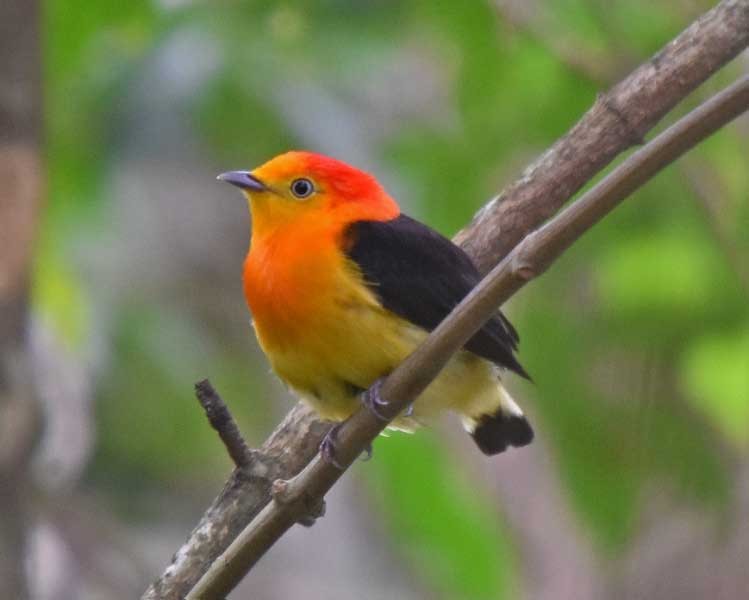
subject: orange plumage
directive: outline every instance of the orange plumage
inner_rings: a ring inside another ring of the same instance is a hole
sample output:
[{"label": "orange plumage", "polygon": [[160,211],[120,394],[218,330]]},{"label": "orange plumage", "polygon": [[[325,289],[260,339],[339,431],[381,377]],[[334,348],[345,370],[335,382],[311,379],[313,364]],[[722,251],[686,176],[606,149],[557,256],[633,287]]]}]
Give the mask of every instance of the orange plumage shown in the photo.
[{"label": "orange plumage", "polygon": [[[288,152],[249,172],[230,172],[219,177],[241,188],[249,200],[252,219],[252,241],[244,267],[244,290],[259,342],[278,375],[325,418],[341,421],[358,408],[358,394],[400,363],[478,280],[478,274],[466,255],[442,236],[406,216],[373,177],[340,161],[308,152]],[[520,410],[499,383],[497,365],[525,374],[513,354],[518,336],[505,317],[498,315],[461,350],[414,404],[412,414],[400,416],[392,426],[410,431],[441,410],[451,409],[459,413],[483,451],[492,453],[531,441],[532,433]]]},{"label": "orange plumage", "polygon": [[[244,291],[256,325],[263,338],[274,345],[289,345],[312,333],[311,322],[318,319],[322,309],[336,300],[335,278],[345,266],[345,259],[340,250],[344,228],[352,222],[366,219],[387,220],[399,215],[399,208],[373,178],[347,166],[314,154],[302,152],[291,152],[256,169],[253,174],[263,182],[272,182],[273,194],[256,197],[251,205],[253,227],[251,248],[244,265]],[[315,201],[280,203],[278,196],[301,173],[310,174],[322,192]]]}]

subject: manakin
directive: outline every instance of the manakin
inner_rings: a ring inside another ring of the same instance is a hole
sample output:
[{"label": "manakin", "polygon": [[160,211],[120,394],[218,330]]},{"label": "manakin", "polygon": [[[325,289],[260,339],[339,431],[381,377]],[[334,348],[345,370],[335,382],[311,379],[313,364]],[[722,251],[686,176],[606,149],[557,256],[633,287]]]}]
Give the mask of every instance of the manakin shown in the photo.
[{"label": "manakin", "polygon": [[[251,242],[243,273],[245,294],[259,342],[277,375],[324,419],[343,421],[359,407],[361,393],[390,372],[435,328],[481,279],[468,254],[445,237],[401,212],[397,204],[372,176],[335,159],[307,152],[294,151],[278,156],[253,171],[231,171],[218,178],[240,188],[249,201],[252,220]],[[390,427],[411,432],[444,410],[456,412],[482,452],[489,455],[532,442],[533,431],[521,410],[502,386],[499,372],[506,370],[528,377],[515,355],[519,335],[506,317],[499,311],[466,344],[404,414],[397,417]]]}]

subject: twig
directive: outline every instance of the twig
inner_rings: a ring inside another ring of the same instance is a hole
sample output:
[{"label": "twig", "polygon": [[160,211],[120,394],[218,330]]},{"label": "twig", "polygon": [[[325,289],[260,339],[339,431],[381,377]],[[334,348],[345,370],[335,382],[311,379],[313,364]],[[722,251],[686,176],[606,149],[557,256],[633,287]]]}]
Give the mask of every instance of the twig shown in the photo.
[{"label": "twig", "polygon": [[[543,272],[562,252],[635,190],[692,147],[749,108],[749,77],[745,77],[690,113],[629,158],[581,198],[540,229],[525,238],[452,312],[427,338],[384,382],[381,389],[382,398],[388,402],[388,416],[395,417],[431,382],[455,352],[461,348],[502,303],[529,281]],[[276,496],[245,529],[213,565],[188,595],[187,600],[212,600],[227,595],[255,563],[296,521],[307,507],[319,502],[344,472],[318,456],[300,474],[284,486],[282,503]],[[361,408],[339,429],[336,459],[346,468],[387,425],[365,408]]]},{"label": "twig", "polygon": [[249,467],[252,461],[252,454],[241,434],[241,433],[228,408],[211,384],[207,378],[194,384],[197,398],[204,410],[211,425],[218,433],[236,467],[241,469]]},{"label": "twig", "polygon": [[[512,185],[478,215],[471,225],[456,238],[483,271],[487,271],[512,248],[525,233],[537,227],[577,190],[630,144],[630,135],[597,103],[568,133],[526,171],[521,179]],[[164,573],[144,594],[143,600],[182,599],[206,570],[250,520],[269,503],[271,482],[274,478],[289,479],[298,473],[316,453],[319,443],[329,426],[317,420],[306,406],[297,403],[259,451],[267,460],[269,469],[264,478],[246,479],[239,470],[234,472],[222,492],[212,504]],[[627,98],[626,115],[637,115],[643,133],[699,84],[732,58],[749,43],[749,0],[722,2],[667,45],[657,56],[617,85],[617,98]]]}]

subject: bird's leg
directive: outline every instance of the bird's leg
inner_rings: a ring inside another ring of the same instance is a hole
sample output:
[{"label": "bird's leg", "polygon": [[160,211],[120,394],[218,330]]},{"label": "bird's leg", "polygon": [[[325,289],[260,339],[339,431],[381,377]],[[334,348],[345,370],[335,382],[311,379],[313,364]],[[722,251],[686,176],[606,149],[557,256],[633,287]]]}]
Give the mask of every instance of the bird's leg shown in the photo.
[{"label": "bird's leg", "polygon": [[337,447],[337,435],[340,429],[342,422],[333,425],[329,430],[321,442],[319,448],[320,453],[323,459],[324,460],[340,470],[346,470],[336,459]]},{"label": "bird's leg", "polygon": [[[381,414],[380,409],[389,405],[382,398],[380,392],[385,377],[376,380],[369,389],[362,393],[362,403],[379,419],[383,421],[388,421],[391,419]],[[407,417],[411,417],[414,412],[414,404],[412,401],[404,411],[402,416]]]},{"label": "bird's leg", "polygon": [[362,402],[376,417],[382,421],[390,421],[391,419],[380,412],[381,409],[388,406],[388,403],[382,399],[380,391],[384,381],[384,377],[376,380],[362,395]]},{"label": "bird's leg", "polygon": [[[343,423],[341,422],[333,425],[320,443],[319,450],[323,459],[340,470],[344,470],[344,467],[336,460],[337,446],[337,435]],[[365,455],[364,461],[371,459],[373,452],[371,442],[364,450]]]}]

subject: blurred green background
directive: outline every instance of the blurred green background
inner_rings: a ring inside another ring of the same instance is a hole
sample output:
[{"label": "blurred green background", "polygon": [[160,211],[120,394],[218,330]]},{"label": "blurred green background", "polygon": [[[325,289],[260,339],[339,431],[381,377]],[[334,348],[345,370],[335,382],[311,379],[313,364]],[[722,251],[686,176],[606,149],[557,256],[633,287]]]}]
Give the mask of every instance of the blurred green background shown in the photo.
[{"label": "blurred green background", "polygon": [[[48,429],[37,464],[46,524],[35,545],[45,564],[65,564],[67,595],[52,591],[59,580],[41,575],[36,585],[42,598],[133,598],[162,570],[230,472],[230,463],[192,395],[192,383],[208,376],[230,405],[250,443],[259,444],[294,402],[272,375],[254,340],[241,290],[240,269],[249,238],[249,215],[239,193],[213,181],[219,171],[253,167],[289,148],[304,148],[333,155],[374,173],[409,212],[449,236],[581,116],[601,89],[622,77],[713,4],[705,1],[584,0],[431,2],[386,0],[279,2],[111,1],[47,0],[43,28],[48,196],[34,274],[33,301],[39,340],[51,363],[39,374],[49,390]],[[234,593],[235,598],[415,599],[590,598],[740,598],[749,586],[749,122],[744,117],[661,174],[571,249],[548,273],[517,295],[506,309],[521,333],[521,359],[534,378],[534,386],[511,380],[513,393],[531,415],[538,437],[533,446],[489,459],[479,454],[453,419],[436,430],[378,439],[372,462],[358,463],[329,497],[327,516],[311,530],[293,529]],[[746,56],[716,75],[674,112],[680,115],[747,70]]]}]

